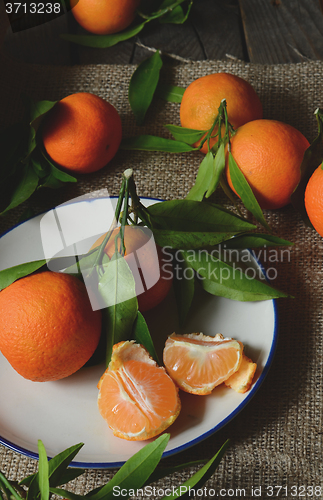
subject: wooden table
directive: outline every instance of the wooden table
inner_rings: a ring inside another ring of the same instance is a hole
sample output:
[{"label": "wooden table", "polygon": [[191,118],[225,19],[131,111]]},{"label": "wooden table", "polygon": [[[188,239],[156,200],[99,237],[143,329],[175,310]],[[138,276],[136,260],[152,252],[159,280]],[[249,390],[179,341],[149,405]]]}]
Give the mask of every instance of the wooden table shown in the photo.
[{"label": "wooden table", "polygon": [[78,26],[71,13],[66,14],[54,20],[34,28],[15,33],[9,28],[6,36],[4,48],[8,55],[25,62],[45,64],[66,65],[100,63],[137,64],[150,55],[152,50],[160,49],[162,53],[176,59],[197,60],[237,59],[262,64],[295,63],[310,60],[323,60],[323,0],[195,0],[188,21],[182,25],[151,23],[136,37],[108,49],[90,49],[66,42],[60,38],[60,34],[69,33],[86,34],[84,30]]}]

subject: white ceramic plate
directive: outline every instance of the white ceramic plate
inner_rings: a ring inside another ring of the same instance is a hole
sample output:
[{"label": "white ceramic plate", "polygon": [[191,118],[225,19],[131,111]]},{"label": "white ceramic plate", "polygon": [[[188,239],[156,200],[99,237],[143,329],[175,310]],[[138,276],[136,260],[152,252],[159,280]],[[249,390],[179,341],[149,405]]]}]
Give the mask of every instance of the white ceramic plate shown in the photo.
[{"label": "white ceramic plate", "polygon": [[[33,458],[37,458],[37,439],[42,440],[50,457],[81,441],[84,445],[72,465],[87,468],[107,468],[118,467],[143,446],[146,442],[130,442],[113,436],[112,432],[100,415],[97,408],[97,383],[104,370],[104,365],[84,368],[68,378],[55,382],[38,383],[26,380],[16,373],[0,352],[0,442],[12,449]],[[182,333],[201,332],[211,335],[221,332],[224,336],[236,338],[244,343],[246,353],[259,365],[257,377],[250,391],[244,394],[239,394],[223,385],[216,388],[211,395],[205,397],[191,395],[181,392],[182,410],[177,420],[168,430],[171,435],[164,457],[184,450],[204,439],[222,427],[244,408],[261,384],[271,364],[277,338],[277,313],[275,301],[253,302],[238,302],[209,295],[203,292],[196,297],[188,322]],[[15,227],[0,238],[0,269],[48,256],[48,252],[52,254],[71,255],[68,246],[78,241],[77,250],[82,253],[87,251],[98,235],[107,230],[111,222],[116,199],[102,198],[86,199],[82,198],[59,207],[43,216],[38,216]],[[162,304],[145,315],[146,319],[160,351],[166,338],[173,331],[179,332],[174,297],[170,294]],[[141,199],[148,206],[158,200]]]}]

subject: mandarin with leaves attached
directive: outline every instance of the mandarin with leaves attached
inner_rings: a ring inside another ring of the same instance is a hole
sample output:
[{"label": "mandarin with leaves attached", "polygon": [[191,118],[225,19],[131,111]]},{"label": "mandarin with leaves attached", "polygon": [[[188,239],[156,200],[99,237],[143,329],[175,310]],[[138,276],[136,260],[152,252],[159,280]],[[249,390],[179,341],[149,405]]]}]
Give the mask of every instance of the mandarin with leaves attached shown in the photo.
[{"label": "mandarin with leaves attached", "polygon": [[[125,258],[134,276],[139,310],[142,312],[152,309],[162,302],[168,294],[172,286],[173,276],[171,263],[164,261],[162,249],[153,241],[151,230],[137,226],[125,226],[124,236],[125,250]],[[113,232],[105,248],[105,252],[110,259],[115,252],[115,239],[120,233],[120,228],[116,228]],[[99,246],[103,241],[105,235],[103,235],[94,244],[92,248]],[[119,238],[118,243],[118,250],[121,251],[121,242]]]},{"label": "mandarin with leaves attached", "polygon": [[[301,174],[300,169],[304,154],[309,145],[308,141],[302,133],[290,125],[279,121],[262,119],[249,122],[238,129],[231,140],[231,152],[238,166],[246,178],[259,204],[262,209],[278,209],[290,203],[290,198],[300,180]],[[227,163],[226,170],[227,179],[231,188],[236,192],[233,186],[228,165]]]},{"label": "mandarin with leaves attached", "polygon": [[[237,76],[227,73],[216,73],[201,77],[194,81],[188,86],[183,95],[180,108],[180,118],[182,127],[199,130],[210,130],[218,113],[218,109],[223,99],[225,99],[227,104],[228,120],[235,129],[250,121],[262,118],[263,114],[261,101],[252,86],[245,80]],[[207,153],[208,149],[206,141],[201,149],[202,153]],[[217,138],[210,139],[210,149],[217,142]],[[213,134],[217,131],[214,128]]]},{"label": "mandarin with leaves attached", "polygon": [[0,292],[0,314],[1,318],[0,333],[0,350],[15,370],[25,378],[34,381],[55,381],[69,376],[77,371],[90,359],[98,344],[101,333],[101,312],[92,310],[85,285],[75,277],[67,274],[45,271],[19,279]]}]

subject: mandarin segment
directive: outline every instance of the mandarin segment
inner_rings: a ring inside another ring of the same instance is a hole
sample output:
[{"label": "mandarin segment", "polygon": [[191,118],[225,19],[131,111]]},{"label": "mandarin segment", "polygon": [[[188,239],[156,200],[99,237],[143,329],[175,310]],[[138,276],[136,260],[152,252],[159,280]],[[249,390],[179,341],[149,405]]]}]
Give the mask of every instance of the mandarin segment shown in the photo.
[{"label": "mandarin segment", "polygon": [[257,368],[257,364],[255,363],[244,354],[243,353],[241,365],[238,370],[226,380],[224,382],[226,386],[231,388],[239,393],[243,393],[247,392],[250,388]]},{"label": "mandarin segment", "polygon": [[34,381],[52,381],[64,378],[76,372],[87,362],[94,352],[98,344],[101,333],[101,312],[92,310],[85,286],[80,280],[67,274],[46,271],[25,277],[15,282],[0,292],[0,350],[15,370],[25,378]]},{"label": "mandarin segment", "polygon": [[159,367],[155,361],[151,358],[144,347],[131,341],[125,341],[114,346],[111,360],[108,368],[101,378],[98,384],[99,391],[98,400],[99,411],[116,436],[129,440],[145,440],[158,435],[171,425],[179,414],[181,406],[178,394],[178,389],[163,367]]},{"label": "mandarin segment", "polygon": [[166,341],[163,353],[163,360],[167,371],[172,378],[181,389],[189,393],[203,395],[210,394],[215,387],[220,384],[238,370],[242,359],[243,345],[234,339],[224,338],[220,333],[213,337],[201,334],[192,334],[180,335],[172,334]]}]

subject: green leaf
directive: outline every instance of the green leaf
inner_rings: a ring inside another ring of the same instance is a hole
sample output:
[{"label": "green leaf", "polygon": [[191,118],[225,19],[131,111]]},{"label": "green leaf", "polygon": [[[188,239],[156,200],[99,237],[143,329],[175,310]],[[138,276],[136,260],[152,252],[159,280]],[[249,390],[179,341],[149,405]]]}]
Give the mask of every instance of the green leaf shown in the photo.
[{"label": "green leaf", "polygon": [[236,236],[228,241],[224,244],[225,249],[242,249],[268,247],[285,246],[289,246],[294,245],[294,243],[274,236],[258,233],[251,233],[247,235],[242,235]]},{"label": "green leaf", "polygon": [[44,187],[55,188],[59,188],[65,183],[70,182],[74,183],[77,182],[77,179],[66,172],[58,168],[46,157],[42,154],[40,161],[41,165],[45,168],[47,168],[48,173],[47,176],[40,186]]},{"label": "green leaf", "polygon": [[58,488],[50,487],[50,492],[57,495],[65,498],[69,500],[84,500],[89,497],[87,496],[79,495],[64,489]]},{"label": "green leaf", "polygon": [[151,217],[153,224],[156,224],[156,228],[179,231],[212,232],[228,233],[248,231],[257,228],[253,224],[218,205],[214,204],[191,200],[172,200],[157,203],[147,207],[147,211]]},{"label": "green leaf", "polygon": [[195,183],[189,192],[186,197],[187,200],[191,200],[202,201],[210,187],[211,183],[214,173],[214,157],[212,152],[208,152],[203,159],[199,167]]},{"label": "green leaf", "polygon": [[[196,250],[182,252],[188,264],[192,266],[198,273],[200,277],[201,286],[208,292],[214,295],[220,296],[239,301],[250,301],[267,300],[282,297],[288,297],[288,295],[268,285],[260,269],[256,270],[253,266],[251,261],[249,268],[244,269],[247,264],[235,263],[231,266],[222,260],[216,255]],[[259,279],[255,279],[256,275]]]},{"label": "green leaf", "polygon": [[229,444],[229,440],[227,440],[218,452],[198,471],[190,478],[178,487],[173,495],[163,497],[161,500],[165,500],[167,499],[172,500],[180,497],[183,498],[191,498],[190,488],[198,490],[205,482],[211,478],[221,461],[227,449]]},{"label": "green leaf", "polygon": [[203,459],[205,460],[199,460],[187,462],[171,467],[166,467],[156,468],[155,470],[148,479],[146,483],[146,484],[150,484],[158,481],[174,473],[179,472],[187,468],[203,464],[207,462],[207,460]]},{"label": "green leaf", "polygon": [[40,495],[41,495],[40,500],[49,500],[49,478],[48,474],[49,474],[48,460],[46,452],[44,445],[41,440],[38,440],[39,463],[38,480]]},{"label": "green leaf", "polygon": [[114,487],[118,487],[120,492],[121,489],[128,490],[137,490],[143,486],[158,464],[166,447],[169,440],[170,434],[165,433],[133,455],[119,470],[110,481],[97,492],[93,495],[89,495],[90,500],[111,500],[115,499],[115,494]]},{"label": "green leaf", "polygon": [[0,290],[4,289],[18,279],[26,276],[34,272],[42,267],[46,264],[46,260],[44,259],[42,260],[34,261],[21,264],[5,269],[0,271]]},{"label": "green leaf", "polygon": [[160,365],[158,358],[146,321],[142,314],[141,314],[139,310],[133,325],[133,337],[136,342],[144,346],[155,361]]},{"label": "green leaf", "polygon": [[221,180],[225,167],[225,154],[224,145],[225,144],[221,143],[218,149],[214,159],[213,170],[213,174],[209,184],[209,187],[206,193],[206,198],[208,198],[214,193],[218,186]]},{"label": "green leaf", "polygon": [[174,249],[179,249],[183,250],[188,249],[194,249],[203,248],[207,246],[213,246],[228,240],[229,240],[238,233],[236,232],[218,232],[196,231],[184,231],[172,230],[154,229],[153,231],[155,240],[160,247],[170,247]]},{"label": "green leaf", "polygon": [[245,177],[239,168],[230,151],[229,153],[229,170],[232,183],[236,191],[240,197],[245,207],[253,214],[257,221],[261,223],[266,229],[270,230],[270,229],[265,219],[261,209],[254,195],[252,190],[247,181]]},{"label": "green leaf", "polygon": [[168,129],[175,139],[175,140],[183,142],[187,144],[191,145],[199,141],[207,131],[203,131],[199,130],[186,128],[170,124],[168,124],[164,126]]},{"label": "green leaf", "polygon": [[143,61],[139,65],[132,75],[129,85],[128,97],[131,108],[139,125],[143,123],[146,113],[152,101],[159,79],[160,72],[163,63],[158,50],[157,50],[154,55]]},{"label": "green leaf", "polygon": [[38,183],[38,176],[35,172],[33,168],[28,164],[24,164],[22,172],[22,176],[20,180],[14,190],[11,196],[9,204],[7,206],[0,214],[1,215],[16,207],[25,201],[33,194],[37,187]]},{"label": "green leaf", "polygon": [[81,469],[75,469],[67,470],[68,466],[80,450],[84,445],[84,443],[79,443],[68,448],[62,452],[58,454],[49,461],[49,480],[51,486],[56,486],[67,482],[85,472]]},{"label": "green leaf", "polygon": [[190,308],[192,303],[193,298],[195,289],[195,275],[194,271],[192,267],[183,257],[183,252],[177,252],[176,256],[174,277],[173,284],[175,296],[179,318],[179,322],[180,326],[184,325]]},{"label": "green leaf", "polygon": [[[193,0],[191,0],[185,13],[182,8],[179,5],[174,8],[168,13],[159,19],[159,22],[162,23],[183,24],[187,19],[191,10],[191,8],[193,4]],[[172,0],[169,1],[170,4]]]},{"label": "green leaf", "polygon": [[182,98],[185,91],[185,88],[183,88],[176,86],[168,84],[159,83],[156,89],[155,94],[157,96],[169,102],[180,103],[181,103]]},{"label": "green leaf", "polygon": [[0,488],[3,489],[6,495],[8,500],[10,499],[21,500],[22,498],[16,491],[4,475],[4,474],[0,472]]},{"label": "green leaf", "polygon": [[301,166],[301,179],[297,187],[291,197],[291,201],[293,206],[300,214],[304,222],[311,227],[312,225],[309,219],[305,208],[304,197],[307,184],[310,178],[314,172],[323,161],[323,111],[320,109],[316,109],[315,114],[317,120],[318,130],[318,134],[309,147],[305,152]]},{"label": "green leaf", "polygon": [[29,102],[30,116],[30,133],[28,149],[28,155],[35,149],[37,144],[36,141],[36,135],[41,123],[45,116],[55,105],[57,101],[47,101],[47,100],[35,102],[32,99],[28,98]]},{"label": "green leaf", "polygon": [[115,34],[107,35],[80,35],[64,34],[59,36],[66,41],[78,44],[84,46],[96,48],[107,48],[115,45],[120,42],[131,38],[141,32],[148,20],[147,20],[137,25],[124,31]]},{"label": "green leaf", "polygon": [[170,23],[171,24],[183,24],[183,23],[186,19],[186,15],[183,10],[181,6],[177,6],[158,20],[162,24]]},{"label": "green leaf", "polygon": [[183,142],[150,135],[139,135],[139,136],[127,138],[123,139],[121,143],[121,149],[128,150],[133,150],[156,151],[174,153],[179,153],[195,151],[196,149],[187,144]]},{"label": "green leaf", "polygon": [[133,324],[138,312],[138,304],[136,294],[134,277],[125,259],[116,251],[112,257],[109,263],[103,266],[104,272],[99,281],[98,290],[106,308],[105,312],[107,339],[106,366],[108,366],[111,358],[112,346],[122,340],[126,340],[130,338]]}]

